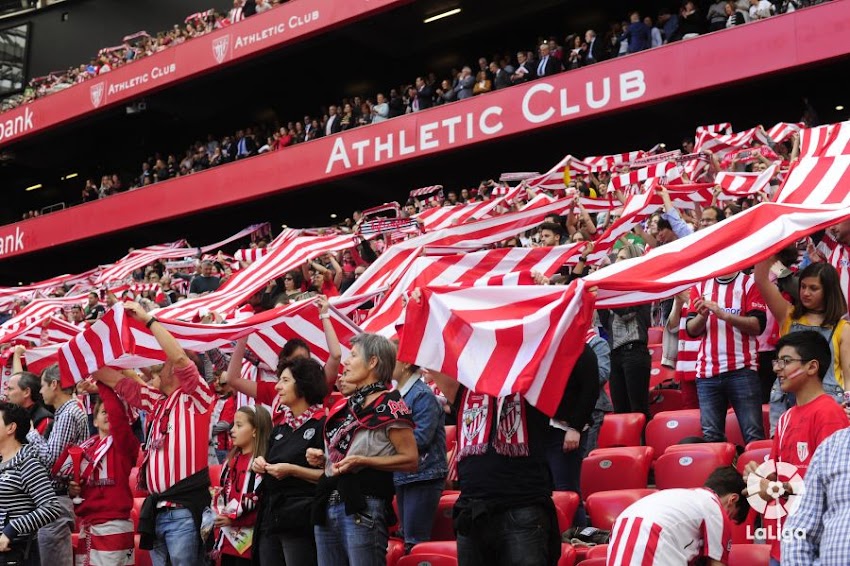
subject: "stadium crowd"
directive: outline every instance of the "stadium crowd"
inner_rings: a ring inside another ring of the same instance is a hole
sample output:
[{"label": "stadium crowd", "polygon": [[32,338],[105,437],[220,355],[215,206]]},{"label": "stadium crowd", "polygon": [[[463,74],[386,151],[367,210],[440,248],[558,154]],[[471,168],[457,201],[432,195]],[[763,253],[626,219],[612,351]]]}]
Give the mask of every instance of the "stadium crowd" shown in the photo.
[{"label": "stadium crowd", "polygon": [[[703,34],[770,17],[820,2],[804,0],[785,0],[781,2],[739,0],[716,2],[703,7],[694,2],[685,2],[677,12],[663,8],[656,18],[636,11],[622,21],[612,21],[606,30],[577,31],[562,37],[537,37],[531,50],[527,42],[520,50],[479,57],[475,63],[440,73],[424,72],[410,83],[389,87],[387,91],[341,98],[300,119],[249,125],[235,132],[214,132],[181,149],[163,147],[142,159],[140,169],[135,171],[107,163],[91,164],[104,174],[99,178],[86,178],[79,202],[87,202],[169,179],[183,176],[237,160],[281,149],[328,135],[471,97]],[[47,77],[33,93],[64,88],[122,64],[155,52],[273,7],[276,3],[268,0],[242,5],[243,0],[237,0],[227,17],[211,10],[188,17],[184,26],[151,37],[143,33],[128,37],[122,46],[108,49],[95,60],[56,77]],[[39,211],[29,210],[21,214],[23,220],[40,215]]]},{"label": "stadium crowd", "polygon": [[[246,338],[200,353],[183,347],[158,311],[197,297],[215,297],[221,288],[282,243],[258,229],[249,248],[172,262],[156,258],[124,279],[95,284],[93,277],[17,295],[1,288],[0,365],[0,560],[18,564],[263,564],[418,564],[416,556],[455,553],[459,564],[553,565],[604,544],[602,563],[678,565],[703,557],[711,564],[729,564],[730,554],[758,546],[769,552],[771,564],[846,563],[849,388],[844,379],[850,369],[848,310],[850,221],[843,221],[747,269],[710,279],[657,304],[596,310],[551,419],[517,393],[498,399],[467,388],[450,376],[399,359],[396,342],[366,331],[342,341],[332,317],[332,303],[402,240],[437,229],[433,217],[445,211],[449,228],[484,217],[459,215],[488,202],[490,217],[534,209],[535,202],[563,202],[564,210],[492,247],[543,248],[575,243],[581,249],[551,275],[530,274],[537,286],[562,285],[732,220],[740,211],[772,198],[800,154],[800,124],[735,137],[728,125],[705,127],[676,151],[582,161],[518,183],[488,181],[463,190],[421,189],[400,205],[356,212],[337,225],[301,234],[360,234],[358,245],[312,257],[301,266],[269,281],[239,308],[258,314],[289,304],[314,304],[320,336],[291,337],[276,347],[276,367],[263,363]],[[77,384],[58,363],[37,370],[34,351],[50,343],[53,318],[81,331],[106,324],[119,302],[133,323],[149,331],[166,361],[125,370],[105,364]],[[27,308],[43,297],[79,296],[87,299],[50,312],[40,336],[9,339]],[[628,202],[648,190],[658,206],[610,245],[604,244]],[[798,503],[787,522],[763,514],[764,535],[751,536],[757,510],[774,502]],[[667,163],[673,165],[642,184],[621,177]],[[763,457],[794,467],[794,476],[763,469]],[[707,184],[708,198],[683,197],[681,191]],[[204,313],[203,323],[224,323],[223,312]],[[749,190],[725,183],[727,176],[755,184]],[[616,496],[605,521],[598,506]],[[639,485],[618,484],[638,472]],[[351,316],[370,316],[366,303]],[[415,289],[408,301],[424,300]]]},{"label": "stadium crowd", "polygon": [[[455,511],[449,537],[460,564],[554,564],[563,554],[599,542],[608,544],[608,564],[633,564],[652,556],[653,564],[682,564],[703,555],[717,563],[727,564],[734,522],[747,522],[753,497],[771,501],[775,479],[760,468],[751,451],[794,466],[795,472],[813,478],[810,489],[835,493],[824,477],[841,462],[834,453],[816,449],[845,442],[849,421],[843,377],[850,363],[846,277],[850,221],[795,244],[751,270],[737,271],[695,286],[654,306],[598,309],[561,401],[551,420],[517,394],[498,403],[449,377],[396,359],[396,344],[377,334],[360,333],[346,343],[345,359],[329,311],[329,298],[341,295],[399,240],[432,228],[428,215],[463,210],[500,198],[491,215],[523,210],[532,200],[562,198],[566,215],[552,214],[533,229],[503,241],[499,246],[550,247],[573,241],[582,247],[578,255],[550,277],[533,273],[534,282],[557,286],[714,226],[771,196],[799,153],[799,126],[776,142],[762,128],[739,147],[705,150],[705,132],[733,138],[728,125],[701,128],[702,136],[662,155],[647,153],[564,180],[564,171],[555,171],[561,187],[537,183],[539,176],[517,184],[483,182],[477,189],[416,191],[403,206],[357,211],[338,225],[317,230],[318,234],[380,232],[357,246],[318,256],[269,283],[249,300],[250,312],[263,312],[290,303],[315,302],[327,355],[323,365],[310,356],[312,345],[292,336],[280,350],[278,368],[264,367],[243,338],[229,347],[200,354],[185,350],[157,319],[157,309],[214,293],[275,243],[261,230],[237,259],[222,252],[194,262],[154,261],[137,269],[122,286],[91,287],[86,301],[52,313],[83,330],[112,312],[106,309],[121,301],[127,314],[150,330],[168,360],[162,365],[119,371],[106,365],[72,388],[63,382],[58,364],[39,373],[27,371],[27,352],[39,343],[14,339],[2,345],[7,365],[1,408],[0,551],[9,548],[37,565],[37,557],[70,564],[71,553],[93,565],[148,558],[155,564],[203,563],[386,564],[427,544],[441,521],[438,510],[448,495]],[[708,458],[713,470],[695,482],[670,486],[664,475],[665,455],[657,453],[655,484],[662,490],[623,507],[616,521],[595,521],[587,477],[606,450],[637,450],[652,458],[654,420],[672,414],[683,419],[695,408],[698,415],[690,435],[684,432],[666,443],[686,443],[677,460]],[[824,556],[847,556],[834,538],[839,527],[821,519],[835,504],[803,494],[800,510],[789,521],[813,536],[788,541],[763,535],[775,563],[804,564],[817,552]],[[686,172],[667,172],[647,189],[658,194],[659,209],[621,237],[599,260],[591,259],[635,186],[618,187],[617,177],[639,168],[640,159],[682,163]],[[620,416],[634,419],[636,436],[628,448],[614,448],[602,425]],[[747,194],[730,191],[719,174],[768,172],[769,180]],[[717,183],[709,201],[687,206],[670,196],[693,181]],[[554,493],[575,493],[569,519],[560,520]],[[244,368],[260,366],[269,376],[249,380]],[[784,484],[782,497],[802,496],[798,484]],[[59,285],[47,293],[54,298],[72,290]],[[416,219],[417,229],[387,221]],[[11,317],[26,308],[26,300],[16,300]],[[654,373],[676,377],[666,383],[652,377]],[[700,540],[684,549],[678,540]],[[213,312],[204,321],[223,321]]]}]

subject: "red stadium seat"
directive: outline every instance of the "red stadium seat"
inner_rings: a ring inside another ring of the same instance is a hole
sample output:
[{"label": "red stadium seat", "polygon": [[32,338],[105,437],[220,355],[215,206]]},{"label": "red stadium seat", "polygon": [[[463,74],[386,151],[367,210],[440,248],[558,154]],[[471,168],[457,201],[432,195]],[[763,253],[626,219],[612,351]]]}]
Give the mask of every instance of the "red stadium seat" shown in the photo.
[{"label": "red stadium seat", "polygon": [[660,361],[653,361],[651,367],[649,388],[651,389],[664,382],[673,382],[675,377],[675,371],[671,368],[661,365]]},{"label": "red stadium seat", "polygon": [[135,467],[131,469],[129,477],[129,483],[133,497],[147,497],[148,493],[145,491],[138,488],[138,480],[139,468]]},{"label": "red stadium seat", "polygon": [[752,461],[756,462],[759,465],[769,458],[771,448],[756,448],[758,449],[749,450],[740,455],[737,462],[737,468],[740,473],[742,473],[747,464]]},{"label": "red stadium seat", "polygon": [[663,343],[663,335],[664,331],[663,327],[649,327],[648,330],[648,344],[657,344],[659,345]]},{"label": "red stadium seat", "polygon": [[592,526],[605,530],[612,530],[617,517],[629,506],[640,499],[657,491],[657,489],[635,489],[604,491],[597,492],[589,496],[586,500],[586,509]]},{"label": "red stadium seat", "polygon": [[445,426],[446,440],[446,445],[447,453],[452,452],[456,444],[457,440],[457,428],[454,424]]},{"label": "red stadium seat", "polygon": [[718,443],[707,443],[685,444],[673,445],[667,448],[664,454],[675,453],[709,452],[717,455],[731,464],[737,454],[736,446],[730,443],[716,442]]},{"label": "red stadium seat", "polygon": [[718,467],[731,464],[732,460],[709,451],[696,450],[689,452],[676,452],[664,454],[655,462],[655,475],[656,485],[659,489],[680,488],[694,488],[703,486],[706,479]]},{"label": "red stadium seat", "polygon": [[626,446],[640,446],[643,429],[646,423],[646,416],[642,413],[609,413],[604,416],[598,438],[598,448],[604,448]]},{"label": "red stadium seat", "polygon": [[702,437],[702,431],[700,423],[700,414],[698,408],[685,410],[664,412],[657,413],[646,427],[646,445],[653,447],[656,459],[665,453],[667,447],[678,443],[686,437]]},{"label": "red stadium seat", "polygon": [[646,488],[653,455],[652,447],[636,447],[602,448],[592,451],[582,462],[580,485],[582,496],[585,500],[594,492],[616,489],[637,489]]},{"label": "red stadium seat", "polygon": [[663,345],[660,343],[649,343],[648,346],[649,353],[650,353],[653,365],[660,364],[662,360]]},{"label": "red stadium seat", "polygon": [[738,446],[745,446],[745,442],[738,421],[737,417],[733,410],[729,409],[727,412],[725,423],[725,434],[727,441]]},{"label": "red stadium seat", "polygon": [[728,566],[768,566],[770,562],[770,546],[763,544],[756,545],[754,544],[733,544],[729,555]]},{"label": "red stadium seat", "polygon": [[388,540],[388,545],[386,561],[387,566],[396,566],[401,557],[404,556],[404,543],[401,539],[392,538]]},{"label": "red stadium seat", "polygon": [[457,543],[452,539],[451,541],[432,541],[420,543],[414,546],[411,552],[412,555],[423,554],[439,554],[448,556],[457,557]]},{"label": "red stadium seat", "polygon": [[577,553],[575,548],[569,544],[562,543],[562,552],[560,557],[557,563],[557,566],[574,566],[576,562],[576,557]]},{"label": "red stadium seat", "polygon": [[431,541],[454,541],[456,537],[453,525],[453,509],[458,497],[458,493],[442,494],[440,500],[432,529],[431,536]]},{"label": "red stadium seat", "polygon": [[140,535],[135,535],[135,566],[152,566],[152,562],[148,550],[140,549],[139,547],[140,539]]},{"label": "red stadium seat", "polygon": [[608,544],[601,544],[594,547],[591,547],[587,554],[588,559],[594,558],[601,557],[605,558],[607,556]]},{"label": "red stadium seat", "polygon": [[222,465],[217,464],[215,465],[210,465],[209,468],[210,481],[212,487],[220,487],[220,481],[221,477]]},{"label": "red stadium seat", "polygon": [[744,447],[746,452],[762,448],[772,448],[773,443],[773,439],[767,439],[765,440],[761,440],[753,441],[749,443]]},{"label": "red stadium seat", "polygon": [[144,504],[145,498],[136,497],[134,500],[132,510],[131,508],[130,518],[133,523],[135,531],[138,529],[138,522],[141,509],[143,504]]},{"label": "red stadium seat", "polygon": [[578,493],[567,491],[553,491],[552,498],[555,505],[558,518],[559,530],[562,533],[572,527],[573,519],[580,503],[580,499]]},{"label": "red stadium seat", "polygon": [[756,521],[760,516],[757,511],[751,508],[746,520],[740,524],[732,522],[731,523],[732,544],[753,544]]},{"label": "red stadium seat", "polygon": [[677,389],[659,389],[650,393],[650,413],[653,417],[662,412],[668,412],[684,410],[684,403],[681,390]]},{"label": "red stadium seat", "polygon": [[397,562],[397,566],[457,566],[458,562],[456,557],[430,553],[428,554],[420,554],[404,556]]},{"label": "red stadium seat", "polygon": [[597,557],[580,562],[580,566],[606,566],[606,557]]}]

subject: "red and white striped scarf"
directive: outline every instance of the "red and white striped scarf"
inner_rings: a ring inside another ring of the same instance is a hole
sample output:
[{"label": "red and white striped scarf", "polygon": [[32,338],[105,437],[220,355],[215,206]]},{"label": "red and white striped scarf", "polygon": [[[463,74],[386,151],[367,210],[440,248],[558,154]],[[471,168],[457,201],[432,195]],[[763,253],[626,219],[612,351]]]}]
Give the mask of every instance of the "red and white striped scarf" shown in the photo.
[{"label": "red and white striped scarf", "polygon": [[[484,394],[477,393],[466,389],[463,400],[460,427],[458,461],[468,456],[482,455],[486,453],[491,445],[499,455],[511,457],[527,457],[529,454],[526,404],[521,395],[517,393],[500,399]],[[491,441],[493,421],[496,421],[496,436]],[[494,416],[490,412],[495,403],[498,413]]]},{"label": "red and white striped scarf", "polygon": [[[103,438],[96,434],[79,445],[83,452],[80,469],[80,477],[82,484],[92,486],[100,486],[115,485],[115,480],[108,465],[107,455],[113,444],[113,438],[111,434]],[[74,477],[73,461],[68,451],[72,447],[67,447],[54,465],[52,472],[54,476],[70,479]]]}]

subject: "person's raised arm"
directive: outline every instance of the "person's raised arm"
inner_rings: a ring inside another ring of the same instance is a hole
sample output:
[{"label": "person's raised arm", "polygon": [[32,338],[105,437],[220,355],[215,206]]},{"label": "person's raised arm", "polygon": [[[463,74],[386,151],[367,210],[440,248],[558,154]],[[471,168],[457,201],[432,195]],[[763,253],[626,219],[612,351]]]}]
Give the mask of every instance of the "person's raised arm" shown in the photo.
[{"label": "person's raised arm", "polygon": [[12,363],[12,374],[17,374],[23,372],[23,364],[22,359],[26,349],[23,345],[16,345],[13,350]]},{"label": "person's raised arm", "polygon": [[125,312],[135,319],[145,324],[150,330],[165,354],[168,360],[173,363],[176,369],[182,369],[193,363],[188,357],[183,349],[177,341],[165,327],[158,323],[155,317],[147,312],[137,302],[125,302],[124,305]]},{"label": "person's raised arm", "polygon": [[333,269],[334,274],[333,279],[334,286],[338,289],[342,283],[343,275],[343,270],[337,259],[332,252],[329,256],[331,265]]},{"label": "person's raised arm", "polygon": [[337,379],[339,375],[339,369],[342,357],[342,352],[339,340],[330,318],[328,297],[321,295],[316,298],[316,303],[319,308],[319,315],[327,343],[329,356],[324,368],[325,376],[330,390],[333,390]]},{"label": "person's raised arm", "polygon": [[[850,324],[844,324],[839,339],[839,364],[842,372],[842,376],[850,376]],[[850,379],[846,378],[844,380],[844,391],[850,391]]]},{"label": "person's raised arm", "polygon": [[242,364],[246,350],[248,337],[244,337],[237,340],[235,347],[230,359],[225,375],[227,383],[236,391],[244,394],[252,398],[257,398],[257,383],[241,377],[241,370]]},{"label": "person's raised arm", "polygon": [[770,270],[775,261],[775,256],[771,257],[756,264],[753,274],[757,286],[768,307],[781,328],[786,320],[789,316],[793,307],[782,295],[777,286],[770,281]]}]

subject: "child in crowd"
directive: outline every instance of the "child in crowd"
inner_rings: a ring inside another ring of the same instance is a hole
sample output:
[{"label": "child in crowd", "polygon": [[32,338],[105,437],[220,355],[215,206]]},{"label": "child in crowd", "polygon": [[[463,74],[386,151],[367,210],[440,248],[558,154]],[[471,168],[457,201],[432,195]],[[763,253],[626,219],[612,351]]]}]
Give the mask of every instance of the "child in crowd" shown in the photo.
[{"label": "child in crowd", "polygon": [[218,529],[214,552],[221,555],[221,566],[249,566],[252,562],[253,526],[256,522],[257,492],[262,476],[251,471],[251,465],[255,457],[265,457],[272,425],[271,416],[264,407],[247,405],[239,408],[235,415],[231,435],[233,442],[233,447],[221,473],[221,492],[213,499],[213,507],[218,515],[214,523]]}]

